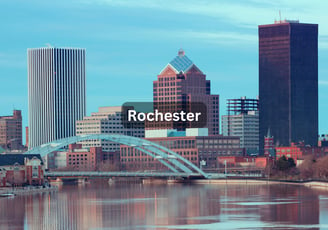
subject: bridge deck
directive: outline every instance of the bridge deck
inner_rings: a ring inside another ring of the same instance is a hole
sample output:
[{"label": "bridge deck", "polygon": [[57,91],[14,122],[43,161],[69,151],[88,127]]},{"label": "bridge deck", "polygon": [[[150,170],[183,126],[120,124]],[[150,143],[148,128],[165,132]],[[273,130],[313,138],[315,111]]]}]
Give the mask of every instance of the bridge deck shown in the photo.
[{"label": "bridge deck", "polygon": [[47,177],[202,177],[202,175],[197,173],[185,173],[165,172],[110,172],[88,171],[84,171],[86,172],[80,171],[73,172],[57,171],[54,171],[50,172],[45,172],[44,176]]}]

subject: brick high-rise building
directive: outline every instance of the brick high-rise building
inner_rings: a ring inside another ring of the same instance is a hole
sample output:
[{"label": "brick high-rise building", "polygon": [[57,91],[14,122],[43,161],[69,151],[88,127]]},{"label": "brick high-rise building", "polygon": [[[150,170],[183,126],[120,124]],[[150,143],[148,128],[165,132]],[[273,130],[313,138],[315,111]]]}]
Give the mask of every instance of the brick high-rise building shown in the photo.
[{"label": "brick high-rise building", "polygon": [[[207,106],[207,124],[209,136],[219,134],[219,95],[212,95],[210,88],[210,81],[206,79],[206,75],[186,56],[184,51],[180,49],[177,56],[169,63],[164,68],[157,77],[157,80],[153,82],[153,94],[154,108],[161,108],[162,111],[170,112],[179,110],[179,106],[183,106],[189,103],[198,102]],[[181,130],[179,126],[177,128],[173,123],[169,123],[164,127],[158,127],[158,124],[154,123],[152,124],[146,124],[146,129],[176,129]],[[185,128],[191,127],[187,125]]]},{"label": "brick high-rise building", "polygon": [[268,25],[259,25],[259,103],[260,151],[263,155],[264,145],[264,137],[269,128],[275,139],[275,146],[289,146],[293,142],[297,142],[304,141],[305,145],[317,146],[318,126],[318,25],[301,23],[297,21],[284,20]]},{"label": "brick high-rise building", "polygon": [[0,119],[0,146],[6,150],[17,150],[22,149],[22,120],[21,111],[19,110],[14,110],[12,116],[1,116]]}]

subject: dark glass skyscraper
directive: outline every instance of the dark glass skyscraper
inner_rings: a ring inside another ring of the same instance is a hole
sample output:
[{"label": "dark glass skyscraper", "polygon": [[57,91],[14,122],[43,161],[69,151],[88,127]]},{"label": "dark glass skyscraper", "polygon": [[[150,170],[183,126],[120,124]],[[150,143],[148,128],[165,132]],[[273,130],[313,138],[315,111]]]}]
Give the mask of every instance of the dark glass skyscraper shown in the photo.
[{"label": "dark glass skyscraper", "polygon": [[295,21],[285,21],[279,21],[274,24],[259,26],[259,94],[260,100],[259,104],[260,116],[260,150],[263,154],[264,137],[270,127],[275,144],[279,146],[289,146],[291,142],[295,142],[304,141],[304,143],[313,146],[317,144],[318,127],[318,24],[306,24]]}]

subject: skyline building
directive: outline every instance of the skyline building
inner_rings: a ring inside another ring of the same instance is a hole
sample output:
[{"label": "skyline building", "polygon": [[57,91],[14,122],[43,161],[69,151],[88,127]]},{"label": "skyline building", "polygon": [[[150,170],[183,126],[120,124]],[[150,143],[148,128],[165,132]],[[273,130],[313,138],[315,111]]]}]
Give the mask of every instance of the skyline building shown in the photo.
[{"label": "skyline building", "polygon": [[[207,118],[207,122],[206,126],[208,129],[208,135],[219,135],[219,95],[211,95],[211,85],[210,80],[206,80],[206,76],[185,54],[184,50],[180,49],[177,56],[167,64],[157,77],[157,80],[153,81],[153,98],[154,108],[167,112],[174,112],[182,110],[186,107],[187,110],[193,109],[192,107],[192,103],[201,103],[206,106]],[[183,130],[192,126],[184,122],[179,124],[172,122],[167,122],[164,127],[153,122],[154,124],[146,123],[146,129],[174,129]]]},{"label": "skyline building", "polygon": [[259,100],[259,108],[260,114],[259,118],[260,130],[260,153],[263,154],[264,146],[264,135],[270,130],[275,142],[274,146],[289,146],[293,142],[304,142],[304,144],[313,146],[317,145],[318,129],[318,24],[313,24],[299,23],[299,21],[283,20],[267,25],[259,25]]},{"label": "skyline building", "polygon": [[79,48],[62,48],[48,47],[46,48],[32,48],[27,50],[28,66],[28,127],[29,149],[30,149],[51,141],[75,135],[75,124],[76,120],[82,119],[86,112],[85,85],[85,49]]},{"label": "skyline building", "polygon": [[222,124],[222,134],[225,136],[236,136],[240,137],[240,142],[241,148],[245,148],[247,154],[257,154],[259,149],[259,121],[258,106],[259,102],[258,98],[256,99],[249,99],[245,97],[243,97],[236,99],[227,99],[227,111],[228,115],[223,115],[221,120]]},{"label": "skyline building", "polygon": [[[116,134],[132,136],[142,138],[145,136],[145,132],[144,128],[138,127],[124,127],[122,123],[122,106],[110,106],[108,107],[99,107],[97,112],[91,113],[91,116],[86,116],[76,122],[76,135],[93,134]],[[89,140],[81,142],[83,148],[98,147],[102,147],[102,150],[106,152],[114,152],[120,150],[120,144],[116,143],[106,140]]]},{"label": "skyline building", "polygon": [[[166,135],[155,136],[144,138],[149,141],[154,142],[170,149],[186,159],[195,165],[205,169],[218,169],[219,159],[224,156],[244,156],[244,149],[240,147],[240,138],[232,136],[213,135],[211,136],[204,134],[203,132],[197,133],[197,129],[192,128],[185,131],[170,130]],[[146,170],[167,170],[166,166],[163,166],[157,159],[152,157],[133,147],[125,145],[120,145],[120,157],[122,170],[133,171]],[[203,130],[207,128],[203,128]]]},{"label": "skyline building", "polygon": [[0,116],[0,147],[1,147],[5,150],[20,150],[23,148],[22,141],[22,119],[21,110],[13,110],[13,115],[11,116]]}]

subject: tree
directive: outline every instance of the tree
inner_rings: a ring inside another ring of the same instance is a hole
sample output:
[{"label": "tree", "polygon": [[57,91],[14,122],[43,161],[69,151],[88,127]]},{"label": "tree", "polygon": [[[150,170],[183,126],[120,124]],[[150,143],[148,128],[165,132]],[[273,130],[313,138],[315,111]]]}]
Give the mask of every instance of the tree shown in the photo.
[{"label": "tree", "polygon": [[279,171],[286,171],[290,168],[290,164],[285,155],[284,155],[278,159],[276,166]]},{"label": "tree", "polygon": [[326,157],[319,158],[316,163],[314,168],[315,172],[315,176],[319,179],[328,179],[328,156],[324,156]]},{"label": "tree", "polygon": [[309,179],[314,177],[315,169],[315,165],[316,161],[313,155],[307,155],[309,156],[305,156],[303,162],[299,165],[300,177],[303,179]]},{"label": "tree", "polygon": [[295,162],[293,158],[288,158],[288,160],[284,154],[283,156],[278,159],[276,164],[276,168],[278,171],[278,175],[288,177],[286,176],[291,176],[290,179],[294,176],[299,175],[299,171],[296,167],[296,166]]},{"label": "tree", "polygon": [[293,158],[288,158],[287,162],[288,160],[288,169],[296,167],[296,166],[295,162]]}]

